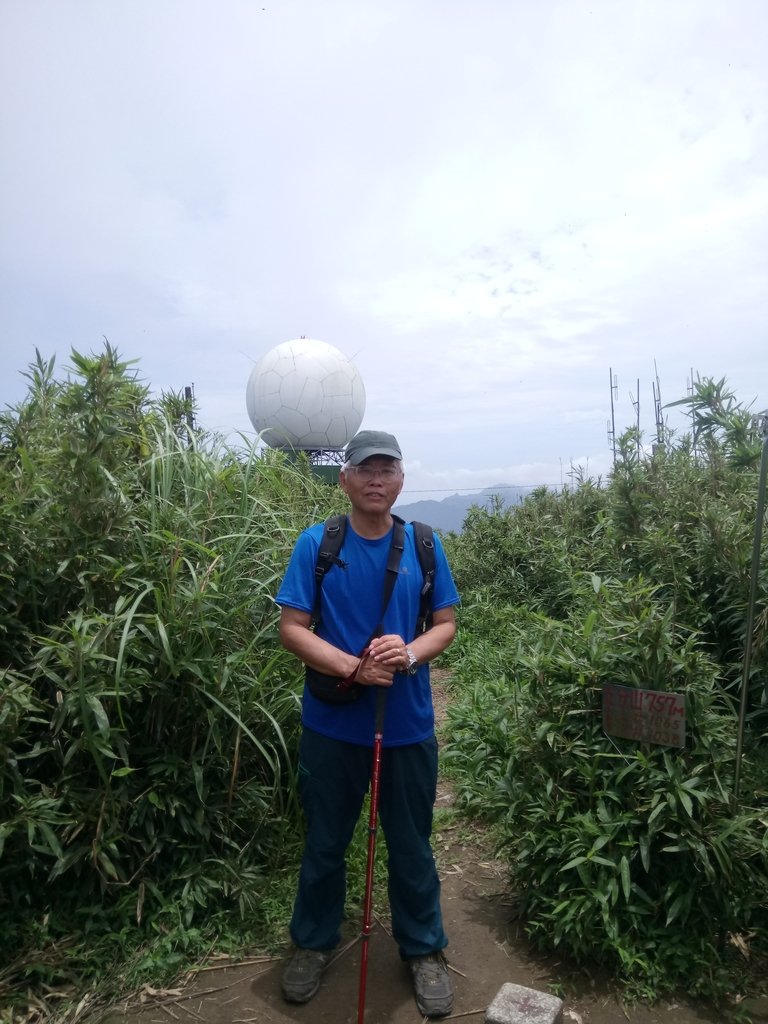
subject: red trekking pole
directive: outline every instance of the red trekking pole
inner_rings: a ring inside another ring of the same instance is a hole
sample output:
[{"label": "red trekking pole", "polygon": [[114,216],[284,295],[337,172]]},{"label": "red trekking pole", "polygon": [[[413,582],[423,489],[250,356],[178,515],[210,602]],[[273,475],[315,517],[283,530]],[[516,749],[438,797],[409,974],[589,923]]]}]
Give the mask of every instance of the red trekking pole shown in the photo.
[{"label": "red trekking pole", "polygon": [[364,1020],[369,942],[372,925],[372,910],[373,880],[378,818],[379,788],[383,737],[383,728],[386,706],[386,688],[379,687],[377,698],[370,795],[370,805],[365,897],[361,938],[362,942],[358,1007],[358,1024],[363,1024]]}]

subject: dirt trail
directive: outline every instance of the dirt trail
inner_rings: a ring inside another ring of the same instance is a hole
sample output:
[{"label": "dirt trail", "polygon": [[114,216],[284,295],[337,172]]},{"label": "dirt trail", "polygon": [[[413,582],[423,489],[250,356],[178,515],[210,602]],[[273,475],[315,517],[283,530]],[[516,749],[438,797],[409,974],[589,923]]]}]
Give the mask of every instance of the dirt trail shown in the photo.
[{"label": "dirt trail", "polygon": [[[435,832],[435,848],[442,884],[442,900],[446,930],[451,941],[447,951],[456,993],[453,1015],[443,1020],[482,1021],[486,1009],[503,984],[510,982],[561,995],[565,1000],[564,1023],[574,1024],[722,1024],[722,1014],[681,1001],[664,1001],[654,1007],[625,1007],[606,987],[565,969],[557,960],[533,957],[516,929],[514,909],[505,893],[503,868],[492,856],[481,834],[470,837],[460,825]],[[167,1024],[173,1020],[217,1024],[356,1024],[359,965],[358,921],[349,921],[345,938],[348,944],[326,972],[319,992],[309,1004],[293,1007],[282,1000],[279,981],[282,959],[253,958],[252,962],[218,968],[211,964],[185,982],[176,993],[152,997],[142,1010],[111,1014],[108,1024]],[[401,963],[385,919],[377,919],[371,938],[366,1007],[366,1024],[415,1024],[422,1019],[414,1002],[408,969]],[[453,796],[449,785],[441,780],[437,806],[450,806]],[[446,698],[438,676],[435,693],[438,716],[443,716]],[[756,1024],[768,1024],[768,1002],[764,1001],[752,1018]]]}]

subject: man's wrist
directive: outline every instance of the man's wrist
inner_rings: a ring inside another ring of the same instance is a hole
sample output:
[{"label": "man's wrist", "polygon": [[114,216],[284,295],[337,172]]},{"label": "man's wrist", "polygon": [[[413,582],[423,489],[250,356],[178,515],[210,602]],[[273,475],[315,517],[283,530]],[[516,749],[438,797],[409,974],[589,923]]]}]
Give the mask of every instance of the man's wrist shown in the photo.
[{"label": "man's wrist", "polygon": [[345,655],[345,662],[343,676],[348,676],[360,668],[361,658],[353,655]]},{"label": "man's wrist", "polygon": [[410,646],[405,646],[406,663],[405,672],[410,675],[415,675],[418,669],[419,665],[418,657]]}]

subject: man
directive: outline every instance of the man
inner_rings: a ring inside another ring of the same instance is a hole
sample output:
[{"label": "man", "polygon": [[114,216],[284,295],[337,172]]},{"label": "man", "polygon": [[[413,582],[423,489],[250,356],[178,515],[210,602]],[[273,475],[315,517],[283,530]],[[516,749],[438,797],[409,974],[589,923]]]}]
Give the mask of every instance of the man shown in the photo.
[{"label": "man", "polygon": [[289,1002],[306,1003],[319,989],[321,976],[339,942],[345,895],[345,852],[353,833],[369,783],[378,688],[387,688],[379,808],[388,853],[389,895],[393,933],[402,958],[410,965],[418,1009],[428,1017],[450,1014],[454,995],[442,950],[447,946],[440,905],[440,886],[430,842],[437,777],[437,752],[428,663],[449,646],[456,632],[454,608],[459,599],[442,546],[435,536],[436,567],[431,629],[414,636],[423,579],[411,525],[406,526],[405,543],[394,588],[382,620],[383,634],[370,641],[368,655],[359,657],[380,619],[385,576],[393,529],[392,508],[403,486],[402,452],[394,435],[377,431],[361,431],[348,444],[339,483],[352,504],[338,565],[329,570],[322,585],[320,622],[316,632],[311,629],[315,595],[315,567],[324,524],[313,525],[299,537],[276,600],[281,607],[280,638],[285,647],[318,673],[361,683],[359,699],[340,706],[315,697],[305,684],[298,782],[308,829],[290,931],[295,949],[282,974],[283,995]]}]

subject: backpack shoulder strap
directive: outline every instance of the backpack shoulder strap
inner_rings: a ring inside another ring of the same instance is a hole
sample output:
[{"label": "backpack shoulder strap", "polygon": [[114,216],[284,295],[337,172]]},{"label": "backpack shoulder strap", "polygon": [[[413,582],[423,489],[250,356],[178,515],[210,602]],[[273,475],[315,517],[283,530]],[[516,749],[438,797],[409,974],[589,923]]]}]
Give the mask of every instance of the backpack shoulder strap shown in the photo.
[{"label": "backpack shoulder strap", "polygon": [[347,518],[343,513],[331,517],[325,521],[323,534],[318,551],[315,568],[315,600],[311,617],[311,628],[315,630],[320,620],[321,589],[326,574],[333,565],[338,565],[341,569],[346,568],[346,564],[339,556],[346,530]]},{"label": "backpack shoulder strap", "polygon": [[413,524],[415,545],[422,571],[423,583],[420,595],[420,603],[416,634],[418,635],[429,629],[432,624],[432,604],[436,564],[434,538],[433,530],[430,526],[414,520]]},{"label": "backpack shoulder strap", "polygon": [[402,554],[404,550],[405,536],[405,530],[404,523],[401,518],[393,515],[393,531],[386,569],[380,618],[375,635],[380,635],[383,628],[383,618],[397,579]]}]

